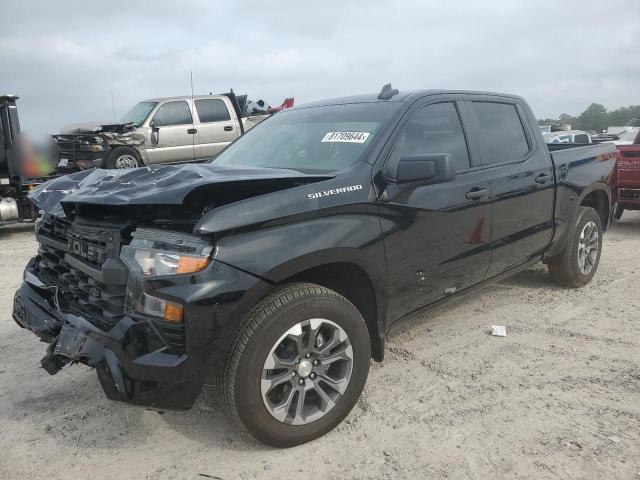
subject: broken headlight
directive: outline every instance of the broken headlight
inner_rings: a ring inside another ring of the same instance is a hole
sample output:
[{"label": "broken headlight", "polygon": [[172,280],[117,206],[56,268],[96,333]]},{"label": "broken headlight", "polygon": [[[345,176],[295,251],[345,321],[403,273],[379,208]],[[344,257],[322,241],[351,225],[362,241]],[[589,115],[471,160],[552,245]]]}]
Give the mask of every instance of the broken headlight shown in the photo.
[{"label": "broken headlight", "polygon": [[151,229],[139,228],[132,233],[133,238],[130,244],[122,247],[120,257],[129,269],[129,275],[125,301],[125,310],[160,318],[166,321],[177,322],[183,322],[182,306],[148,294],[144,292],[143,287],[144,280],[149,277],[154,277],[197,272],[203,269],[210,263],[213,246],[198,236]]}]

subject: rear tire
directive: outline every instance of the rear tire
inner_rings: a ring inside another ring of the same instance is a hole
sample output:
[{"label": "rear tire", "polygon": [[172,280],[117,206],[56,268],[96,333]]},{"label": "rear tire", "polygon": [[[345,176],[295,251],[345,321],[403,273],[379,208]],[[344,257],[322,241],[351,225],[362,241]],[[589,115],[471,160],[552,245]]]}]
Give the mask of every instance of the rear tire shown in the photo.
[{"label": "rear tire", "polygon": [[111,151],[107,156],[106,165],[106,169],[128,169],[137,168],[142,165],[138,151],[135,148],[127,146],[118,146]]},{"label": "rear tire", "polygon": [[616,204],[613,215],[616,220],[620,220],[622,216],[624,211],[624,207],[622,205],[618,204]]},{"label": "rear tire", "polygon": [[593,208],[580,206],[577,210],[574,225],[569,233],[564,251],[558,255],[547,260],[548,270],[553,281],[560,285],[575,288],[583,286],[590,282],[596,272],[601,254],[603,231],[600,216]]},{"label": "rear tire", "polygon": [[294,283],[277,289],[255,305],[245,318],[233,342],[220,379],[222,402],[233,418],[239,422],[262,443],[280,448],[298,445],[322,436],[340,423],[348,414],[360,396],[367,379],[371,354],[368,329],[360,313],[347,299],[332,290],[310,283]]}]

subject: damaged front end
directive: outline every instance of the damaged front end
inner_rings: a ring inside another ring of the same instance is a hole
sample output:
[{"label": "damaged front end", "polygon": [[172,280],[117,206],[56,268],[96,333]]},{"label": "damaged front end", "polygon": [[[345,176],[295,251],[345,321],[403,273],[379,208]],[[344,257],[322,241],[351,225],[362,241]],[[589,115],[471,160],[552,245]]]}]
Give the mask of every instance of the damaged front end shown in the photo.
[{"label": "damaged front end", "polygon": [[183,165],[120,171],[99,170],[80,172],[53,180],[34,189],[30,198],[44,214],[36,223],[37,254],[26,266],[23,283],[15,294],[13,317],[19,325],[32,331],[50,346],[40,364],[52,375],[68,364],[79,362],[95,368],[104,391],[109,398],[160,409],[188,409],[197,397],[207,376],[221,364],[231,343],[227,323],[241,315],[240,309],[252,302],[241,301],[248,292],[267,291],[270,287],[263,279],[218,260],[216,256],[216,233],[197,235],[193,233],[198,220],[221,205],[326,179],[291,171],[262,169],[223,169],[210,165]]},{"label": "damaged front end", "polygon": [[57,145],[58,161],[56,172],[61,174],[70,173],[95,167],[104,168],[109,151],[118,146],[132,146],[143,152],[145,145],[145,135],[137,131],[136,127],[131,123],[117,123],[73,128],[65,133],[52,136]]},{"label": "damaged front end", "polygon": [[40,364],[52,376],[66,365],[78,362],[95,368],[104,391],[110,399],[156,408],[183,409],[192,405],[200,391],[209,367],[217,363],[217,355],[229,341],[220,342],[222,325],[226,322],[226,313],[240,298],[239,292],[246,291],[261,283],[260,279],[212,259],[213,244],[208,239],[192,235],[133,226],[129,223],[89,223],[79,217],[71,220],[45,215],[37,226],[38,254],[27,264],[23,282],[14,297],[13,318],[19,325],[32,331],[50,346]]}]

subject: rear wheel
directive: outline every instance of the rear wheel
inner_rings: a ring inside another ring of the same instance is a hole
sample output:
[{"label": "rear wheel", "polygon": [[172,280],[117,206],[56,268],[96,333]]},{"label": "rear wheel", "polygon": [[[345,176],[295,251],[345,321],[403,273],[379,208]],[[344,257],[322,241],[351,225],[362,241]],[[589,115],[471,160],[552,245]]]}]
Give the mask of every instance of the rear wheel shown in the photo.
[{"label": "rear wheel", "polygon": [[234,341],[223,372],[222,385],[223,400],[233,417],[240,421],[257,439],[266,444],[278,447],[289,447],[310,441],[330,431],[344,419],[359,398],[367,378],[370,359],[370,342],[367,326],[357,309],[345,298],[333,291],[314,284],[296,283],[277,290],[258,303],[247,316]]},{"label": "rear wheel", "polygon": [[138,168],[141,164],[139,154],[135,148],[127,146],[118,146],[111,151],[108,156],[106,162],[106,169],[127,169]]},{"label": "rear wheel", "polygon": [[602,237],[603,231],[600,217],[594,209],[589,207],[578,207],[574,225],[568,236],[564,252],[547,260],[548,269],[552,279],[560,285],[571,287],[580,287],[588,283],[594,275],[598,266],[602,248]]}]

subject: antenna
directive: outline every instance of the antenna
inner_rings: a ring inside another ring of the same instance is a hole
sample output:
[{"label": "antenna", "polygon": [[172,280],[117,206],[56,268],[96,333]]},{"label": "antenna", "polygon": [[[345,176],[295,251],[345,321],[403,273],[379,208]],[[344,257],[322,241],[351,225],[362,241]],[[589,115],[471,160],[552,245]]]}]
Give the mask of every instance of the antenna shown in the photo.
[{"label": "antenna", "polygon": [[377,98],[381,100],[388,100],[399,93],[398,89],[393,89],[390,82],[389,84],[384,85]]},{"label": "antenna", "polygon": [[113,91],[110,92],[111,96],[112,110],[113,121],[114,123],[116,122],[115,105],[114,100],[114,96]]},{"label": "antenna", "polygon": [[190,71],[190,79],[191,95],[192,103],[193,101],[194,95],[193,78],[193,73],[194,72]]}]

